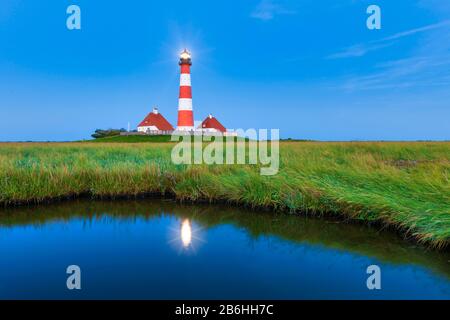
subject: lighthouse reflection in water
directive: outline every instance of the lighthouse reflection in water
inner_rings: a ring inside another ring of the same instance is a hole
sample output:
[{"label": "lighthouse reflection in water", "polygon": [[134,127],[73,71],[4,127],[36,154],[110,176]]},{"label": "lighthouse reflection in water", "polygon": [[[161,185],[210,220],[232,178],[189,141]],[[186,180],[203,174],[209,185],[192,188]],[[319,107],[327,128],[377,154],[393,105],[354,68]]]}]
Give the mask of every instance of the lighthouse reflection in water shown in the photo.
[{"label": "lighthouse reflection in water", "polygon": [[185,219],[182,223],[181,228],[181,238],[182,244],[184,248],[188,248],[191,245],[192,241],[192,227],[190,222],[189,219]]},{"label": "lighthouse reflection in water", "polygon": [[202,228],[197,225],[187,218],[177,218],[175,224],[170,229],[170,237],[169,242],[174,249],[181,253],[195,253],[201,243],[205,242],[202,238]]}]

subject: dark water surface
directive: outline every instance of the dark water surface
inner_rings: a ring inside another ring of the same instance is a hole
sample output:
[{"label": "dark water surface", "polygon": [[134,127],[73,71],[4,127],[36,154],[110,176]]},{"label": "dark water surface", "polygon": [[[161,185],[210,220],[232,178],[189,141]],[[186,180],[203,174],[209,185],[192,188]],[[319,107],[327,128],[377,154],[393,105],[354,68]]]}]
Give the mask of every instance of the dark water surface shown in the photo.
[{"label": "dark water surface", "polygon": [[[403,298],[450,299],[450,253],[430,251],[406,241],[394,233],[364,226],[347,224],[329,220],[255,212],[220,206],[200,206],[180,205],[170,201],[148,200],[111,202],[81,201],[28,208],[0,210],[0,298],[48,298],[69,299],[90,298],[187,299],[290,299]],[[66,288],[66,268],[70,265],[80,265],[82,289],[71,291]],[[367,275],[366,270],[369,265],[378,265],[381,269],[381,290],[369,291],[366,285]]]}]

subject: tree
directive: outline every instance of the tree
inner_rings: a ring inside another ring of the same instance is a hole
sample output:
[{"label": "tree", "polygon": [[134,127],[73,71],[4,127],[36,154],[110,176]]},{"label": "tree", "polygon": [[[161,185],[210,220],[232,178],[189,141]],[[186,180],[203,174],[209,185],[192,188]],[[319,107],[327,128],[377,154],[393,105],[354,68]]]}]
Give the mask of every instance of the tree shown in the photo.
[{"label": "tree", "polygon": [[122,132],[126,132],[127,131],[123,128],[119,129],[109,129],[105,130],[99,129],[95,130],[95,133],[91,135],[92,137],[96,139],[108,137],[117,136],[121,134]]}]

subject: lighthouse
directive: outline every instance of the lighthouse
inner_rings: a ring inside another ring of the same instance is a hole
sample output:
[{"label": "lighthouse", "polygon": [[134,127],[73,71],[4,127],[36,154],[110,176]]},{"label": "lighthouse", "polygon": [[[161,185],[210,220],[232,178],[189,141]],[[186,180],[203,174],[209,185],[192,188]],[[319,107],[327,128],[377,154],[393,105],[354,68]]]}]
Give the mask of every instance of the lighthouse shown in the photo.
[{"label": "lighthouse", "polygon": [[[176,131],[172,126],[159,112],[156,107],[139,125],[136,134],[161,135],[176,133],[183,135],[212,135],[237,136],[237,133],[232,130],[228,130],[211,114],[196,128],[194,123],[192,97],[191,80],[190,70],[192,63],[190,52],[185,49],[180,55],[179,64],[181,68],[180,84],[178,110],[178,121]],[[131,136],[131,133],[126,134]]]},{"label": "lighthouse", "polygon": [[185,49],[180,56],[180,60],[179,64],[181,68],[180,84],[180,88],[178,110],[178,120],[177,131],[194,131],[194,120],[193,115],[192,96],[191,83],[190,68],[192,64],[191,58],[191,54]]}]

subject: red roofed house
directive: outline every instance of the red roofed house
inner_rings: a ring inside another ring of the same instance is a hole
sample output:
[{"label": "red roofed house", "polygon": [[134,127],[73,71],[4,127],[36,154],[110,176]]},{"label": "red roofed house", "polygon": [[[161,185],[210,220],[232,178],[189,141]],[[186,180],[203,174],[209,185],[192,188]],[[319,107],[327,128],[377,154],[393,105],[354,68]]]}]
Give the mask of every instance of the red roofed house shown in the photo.
[{"label": "red roofed house", "polygon": [[157,108],[154,108],[152,112],[138,125],[138,132],[148,134],[171,134],[174,130],[173,126],[160,114]]},{"label": "red roofed house", "polygon": [[221,133],[223,134],[227,132],[227,129],[214,117],[210,114],[202,123],[200,127],[198,128],[204,133]]}]

